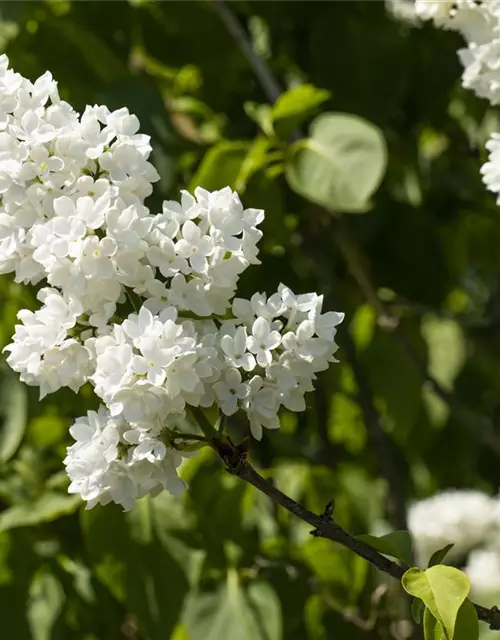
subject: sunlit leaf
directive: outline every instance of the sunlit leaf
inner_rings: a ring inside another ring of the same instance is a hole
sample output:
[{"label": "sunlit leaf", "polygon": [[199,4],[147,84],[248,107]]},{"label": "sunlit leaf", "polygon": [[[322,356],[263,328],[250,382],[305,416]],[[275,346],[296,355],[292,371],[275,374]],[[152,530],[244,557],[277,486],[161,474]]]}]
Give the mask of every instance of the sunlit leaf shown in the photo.
[{"label": "sunlit leaf", "polygon": [[192,191],[197,185],[209,190],[221,189],[226,186],[234,186],[240,172],[241,164],[246,156],[248,149],[248,143],[242,142],[236,142],[222,141],[208,150],[191,181],[190,188]]},{"label": "sunlit leaf", "polygon": [[470,583],[466,574],[456,568],[442,565],[436,565],[423,571],[417,568],[411,568],[404,575],[402,579],[402,585],[409,594],[421,599],[427,608],[442,627],[447,640],[452,640],[458,612],[470,590]]},{"label": "sunlit leaf", "polygon": [[6,462],[14,455],[23,437],[27,424],[27,393],[26,386],[20,382],[17,375],[5,366],[0,368],[0,462]]},{"label": "sunlit leaf", "polygon": [[302,84],[293,87],[281,95],[271,109],[270,115],[276,131],[279,136],[285,139],[310,115],[331,96],[330,92],[316,87],[310,84]]},{"label": "sunlit leaf", "polygon": [[27,615],[31,629],[33,640],[50,640],[54,637],[53,632],[54,625],[61,610],[65,599],[64,589],[58,579],[48,571],[42,570],[35,577],[31,585],[28,606]]},{"label": "sunlit leaf", "polygon": [[211,591],[197,591],[188,596],[184,617],[190,640],[245,640],[280,640],[282,636],[281,614],[279,601],[272,587],[264,582],[252,582],[247,586],[242,585],[235,570],[230,570],[226,581]]},{"label": "sunlit leaf", "polygon": [[320,205],[332,212],[358,213],[367,211],[370,207],[369,200],[380,184],[386,169],[387,153],[384,139],[379,129],[365,120],[353,115],[337,113],[323,113],[313,121],[309,137],[294,144],[291,149],[286,166],[287,179],[292,189],[310,201]]},{"label": "sunlit leaf", "polygon": [[5,531],[10,529],[37,525],[41,523],[53,521],[61,517],[75,512],[81,504],[81,498],[77,495],[64,494],[53,491],[46,491],[37,499],[31,502],[20,503],[9,508],[0,514],[0,531]]}]

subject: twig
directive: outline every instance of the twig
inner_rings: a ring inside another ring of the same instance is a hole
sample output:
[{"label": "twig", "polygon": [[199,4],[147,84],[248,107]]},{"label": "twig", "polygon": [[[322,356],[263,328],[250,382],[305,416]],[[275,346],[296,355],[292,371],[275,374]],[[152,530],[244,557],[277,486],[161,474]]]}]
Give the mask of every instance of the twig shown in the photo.
[{"label": "twig", "polygon": [[[228,439],[223,447],[214,446],[226,465],[229,472],[252,485],[271,499],[275,503],[314,527],[312,535],[332,540],[350,549],[382,571],[398,579],[402,577],[407,568],[392,561],[352,536],[335,522],[328,513],[321,515],[314,514],[282,492],[259,474],[247,461],[245,451],[231,445]],[[234,15],[223,0],[211,0],[213,6],[238,46],[249,62],[268,99],[273,103],[280,97],[282,91],[263,59],[255,52],[247,35]],[[379,318],[391,319],[395,317],[384,307],[365,272],[358,263],[348,260],[348,253],[344,251],[344,256],[350,265],[360,287],[379,311]],[[486,622],[492,630],[500,630],[500,611],[496,606],[489,609],[480,605],[474,604],[479,620]],[[362,384],[363,389],[365,420],[369,418],[368,423],[377,424],[377,432],[383,434],[376,410],[373,403],[369,386]],[[422,377],[432,386],[436,394],[449,404],[451,411],[458,411],[457,403],[450,404],[453,396],[427,373]],[[500,456],[500,444],[491,424],[491,428],[483,429],[483,438]],[[347,344],[354,346],[349,338]],[[360,368],[358,372],[358,386]]]},{"label": "twig", "polygon": [[[358,401],[362,409],[365,423],[368,433],[376,448],[380,461],[381,472],[388,484],[390,500],[390,509],[393,514],[395,522],[398,528],[406,529],[406,503],[403,487],[397,474],[392,457],[388,440],[380,422],[380,417],[374,405],[373,396],[369,382],[358,362],[354,345],[347,334],[345,338],[347,355],[353,370],[358,386]],[[229,7],[225,4],[224,0],[211,0],[214,7],[238,46],[250,63],[270,102],[275,102],[281,94],[280,88],[268,66],[262,58],[255,52],[247,35]],[[324,280],[321,265],[317,265],[319,276]],[[324,288],[330,289],[329,282],[324,282]],[[298,130],[293,137],[301,137]],[[316,256],[316,248],[311,254]]]},{"label": "twig", "polygon": [[277,82],[262,58],[256,53],[247,35],[241,25],[232,12],[226,5],[224,0],[211,0],[212,5],[222,21],[253,69],[255,74],[261,85],[268,99],[273,103],[278,99],[282,92]]},{"label": "twig", "polygon": [[[464,406],[453,393],[443,388],[437,380],[430,375],[399,328],[399,319],[380,299],[364,265],[352,236],[342,217],[336,217],[336,239],[340,250],[353,276],[366,299],[372,303],[377,312],[379,324],[383,328],[394,331],[395,336],[401,344],[422,379],[449,408],[475,437],[479,436],[481,441],[500,458],[500,438],[496,432],[492,421],[486,417],[479,417]],[[238,46],[251,65],[269,101],[274,103],[281,94],[280,88],[265,61],[255,52],[247,35],[229,7],[225,4],[224,0],[211,0],[213,6]],[[296,132],[294,137],[298,137],[300,132]],[[328,217],[333,224],[333,217]]]},{"label": "twig", "polygon": [[[327,506],[324,513],[320,515],[314,513],[282,492],[257,472],[255,468],[248,462],[246,453],[231,443],[229,439],[213,442],[213,447],[224,462],[228,471],[253,486],[262,493],[266,495],[275,503],[313,527],[311,535],[336,542],[349,549],[380,570],[400,580],[408,568],[384,556],[368,545],[360,541],[342,528],[333,518],[333,507],[332,502]],[[496,606],[489,608],[474,604],[479,620],[487,623],[492,630],[500,630],[500,611]]]}]

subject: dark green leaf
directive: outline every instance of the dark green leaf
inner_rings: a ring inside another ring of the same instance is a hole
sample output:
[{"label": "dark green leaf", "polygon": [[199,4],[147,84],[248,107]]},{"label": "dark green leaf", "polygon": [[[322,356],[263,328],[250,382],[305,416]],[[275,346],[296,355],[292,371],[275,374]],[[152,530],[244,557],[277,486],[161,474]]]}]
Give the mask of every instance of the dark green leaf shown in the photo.
[{"label": "dark green leaf", "polygon": [[467,598],[460,608],[457,616],[453,640],[478,640],[479,636],[479,625],[477,613],[473,605]]},{"label": "dark green leaf", "polygon": [[412,602],[411,609],[413,620],[418,624],[422,623],[422,615],[424,611],[424,606],[423,601],[415,597]]},{"label": "dark green leaf", "polygon": [[6,462],[14,455],[23,437],[27,424],[27,395],[26,386],[18,380],[18,376],[5,366],[0,369],[0,462]]},{"label": "dark green leaf", "polygon": [[161,526],[161,521],[154,517],[154,507],[150,500],[141,500],[132,511],[126,514],[114,506],[98,507],[83,513],[83,527],[93,568],[100,581],[108,588],[116,599],[125,604],[132,613],[136,615],[141,626],[152,640],[165,640],[177,625],[183,600],[188,588],[187,578],[184,570],[170,552],[165,540],[158,537],[157,528]]},{"label": "dark green leaf", "polygon": [[424,636],[425,640],[447,640],[446,636],[441,625],[432,614],[429,609],[425,608],[424,615],[423,624]]},{"label": "dark green leaf", "polygon": [[428,563],[428,568],[438,564],[441,564],[450,550],[454,547],[454,543],[450,543],[444,547],[434,552],[431,557]]},{"label": "dark green leaf", "polygon": [[412,560],[412,541],[409,532],[404,530],[400,530],[378,537],[367,534],[357,536],[357,539],[364,542],[383,554],[391,556],[400,560],[406,564],[411,564]]}]

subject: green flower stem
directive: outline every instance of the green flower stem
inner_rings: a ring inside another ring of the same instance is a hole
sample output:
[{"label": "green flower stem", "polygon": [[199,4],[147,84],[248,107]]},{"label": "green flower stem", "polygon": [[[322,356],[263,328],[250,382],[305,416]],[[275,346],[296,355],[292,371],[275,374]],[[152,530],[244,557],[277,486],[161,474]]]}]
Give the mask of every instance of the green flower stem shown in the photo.
[{"label": "green flower stem", "polygon": [[190,407],[190,412],[201,430],[206,438],[210,441],[216,442],[220,440],[221,437],[220,434],[211,423],[205,414],[203,410],[199,407]]}]

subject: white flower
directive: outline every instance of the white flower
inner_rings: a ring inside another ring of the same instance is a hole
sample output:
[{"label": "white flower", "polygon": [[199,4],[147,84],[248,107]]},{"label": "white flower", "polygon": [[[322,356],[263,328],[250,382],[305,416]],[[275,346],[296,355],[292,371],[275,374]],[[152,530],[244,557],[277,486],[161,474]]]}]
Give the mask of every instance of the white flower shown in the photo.
[{"label": "white flower", "polygon": [[279,406],[279,399],[277,391],[272,387],[265,385],[261,377],[255,375],[248,383],[249,390],[246,401],[247,409],[250,425],[251,432],[254,438],[258,440],[262,439],[263,427],[269,429],[275,429],[279,428],[279,420],[277,414]]},{"label": "white flower", "polygon": [[235,413],[238,408],[238,400],[242,400],[247,394],[248,389],[246,385],[242,383],[242,378],[240,372],[236,369],[231,368],[226,371],[223,378],[218,382],[214,384],[214,390],[221,404],[221,408],[224,414],[229,416]]},{"label": "white flower", "polygon": [[[88,380],[104,404],[100,412],[77,420],[71,431],[76,440],[65,460],[72,491],[80,494],[91,506],[113,501],[129,509],[139,497],[165,490],[178,494],[186,487],[176,473],[182,457],[162,440],[162,430],[184,417],[187,406],[213,407],[229,416],[239,409],[246,413],[252,435],[261,439],[263,428],[277,428],[280,405],[297,412],[305,408],[304,394],[312,389],[316,373],[327,368],[337,348],[333,338],[342,314],[321,313],[322,297],[315,294],[296,295],[282,285],[271,297],[256,292],[249,300],[235,298],[239,277],[257,258],[264,211],[244,208],[237,194],[228,187],[212,193],[198,187],[193,195],[182,191],[180,202],[164,202],[161,214],[153,215],[144,203],[159,175],[150,162],[150,138],[139,132],[139,120],[125,108],[112,112],[105,106],[88,106],[81,116],[59,97],[56,83],[48,72],[33,83],[9,69],[7,56],[0,56],[0,273],[14,272],[15,281],[42,285],[38,311],[21,310],[12,343],[6,347],[8,363],[27,384],[39,386],[41,396],[65,386],[76,391]],[[495,60],[484,50],[480,76],[492,89]],[[132,303],[139,310],[125,318],[123,310]],[[496,184],[496,167],[491,168],[491,185]],[[250,377],[259,364],[261,375]]]},{"label": "white flower", "polygon": [[183,224],[186,220],[192,220],[198,217],[200,212],[200,207],[193,196],[186,191],[181,191],[181,203],[174,201],[165,201],[163,204],[163,211],[164,215],[167,219],[172,218],[177,222],[177,225]]},{"label": "white flower", "polygon": [[252,371],[255,367],[256,364],[254,356],[246,351],[247,345],[247,332],[245,326],[241,326],[236,329],[233,336],[227,334],[222,337],[220,342],[223,353],[224,352],[227,362],[234,367],[240,367],[247,371]]},{"label": "white flower", "polygon": [[168,298],[168,302],[175,307],[182,309],[191,311],[200,316],[208,316],[213,312],[206,298],[202,282],[199,278],[194,278],[188,281],[182,274],[176,274],[171,281]]},{"label": "white flower", "polygon": [[64,167],[64,161],[60,158],[56,156],[50,156],[48,150],[42,146],[36,146],[31,149],[29,159],[21,168],[18,176],[20,180],[27,181],[37,177],[44,181],[49,178],[51,173],[61,172]]},{"label": "white flower", "polygon": [[87,503],[87,508],[91,508],[97,504],[106,504],[112,501],[121,505],[125,510],[133,507],[135,500],[149,493],[155,494],[164,489],[176,495],[182,493],[186,484],[177,476],[177,469],[182,459],[179,453],[166,447],[164,443],[143,431],[131,429],[127,423],[112,418],[107,410],[101,408],[98,413],[90,411],[86,417],[78,418],[69,431],[77,442],[68,448],[64,463],[71,482],[68,492],[80,494]]},{"label": "white flower", "polygon": [[271,351],[277,348],[281,342],[281,334],[277,331],[272,331],[269,323],[264,317],[258,317],[252,325],[252,335],[247,338],[247,345],[249,350],[256,355],[257,362],[261,367],[265,367],[271,364],[272,360],[272,356]]},{"label": "white flower", "polygon": [[451,542],[454,546],[448,555],[448,559],[459,558],[489,538],[495,530],[498,534],[498,508],[494,499],[479,491],[451,490],[436,495],[415,504],[410,508],[408,515],[408,526],[416,545],[417,554],[420,562],[426,564],[431,554]]},{"label": "white flower", "polygon": [[466,567],[464,569],[470,580],[472,593],[476,595],[497,594],[500,590],[500,550],[497,548],[489,548],[487,549],[477,549],[472,551],[469,556]]},{"label": "white flower", "polygon": [[189,260],[191,266],[194,271],[202,273],[206,271],[208,265],[207,258],[213,252],[213,241],[211,237],[203,235],[200,228],[189,219],[182,225],[182,239],[177,242],[175,249],[180,256]]},{"label": "white flower", "polygon": [[486,144],[486,148],[489,152],[489,160],[481,168],[481,172],[483,176],[483,181],[486,185],[487,189],[497,194],[497,204],[500,203],[500,133],[493,133],[490,139]]},{"label": "white flower", "polygon": [[[163,327],[159,319],[152,314],[150,310],[143,306],[140,310],[138,314],[131,314],[122,324],[122,330],[128,337],[132,339],[134,346],[139,347],[143,338],[158,338],[162,335]],[[171,308],[171,319],[175,320],[177,313]]]},{"label": "white flower", "polygon": [[108,237],[100,239],[96,236],[91,236],[84,239],[82,243],[75,248],[74,255],[83,273],[87,276],[102,279],[111,279],[115,274],[115,268],[112,259],[118,249],[115,241]]},{"label": "white flower", "polygon": [[295,333],[290,331],[283,336],[283,344],[286,349],[294,352],[307,359],[311,359],[317,356],[324,356],[328,353],[329,343],[325,340],[314,337],[315,331],[315,324],[309,320],[304,320],[298,327]]},{"label": "white flower", "polygon": [[122,182],[131,177],[140,177],[144,176],[150,183],[159,180],[159,175],[150,163],[146,161],[144,157],[137,149],[134,145],[126,143],[118,143],[109,151],[105,152],[99,157],[99,161],[102,168],[108,172],[110,177],[113,182]]},{"label": "white flower", "polygon": [[169,238],[165,237],[161,241],[159,246],[151,246],[147,251],[147,255],[148,259],[152,265],[158,267],[162,275],[166,277],[172,277],[179,272],[186,273],[190,270],[186,259],[178,254],[173,241]]},{"label": "white flower", "polygon": [[415,14],[423,20],[432,19],[438,27],[460,31],[468,40],[482,42],[491,37],[491,31],[494,25],[495,5],[499,5],[496,0],[487,0],[483,2],[477,2],[473,0],[415,0]]}]

